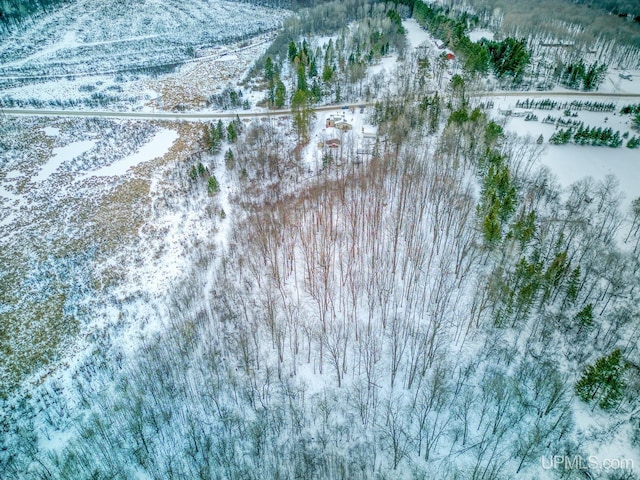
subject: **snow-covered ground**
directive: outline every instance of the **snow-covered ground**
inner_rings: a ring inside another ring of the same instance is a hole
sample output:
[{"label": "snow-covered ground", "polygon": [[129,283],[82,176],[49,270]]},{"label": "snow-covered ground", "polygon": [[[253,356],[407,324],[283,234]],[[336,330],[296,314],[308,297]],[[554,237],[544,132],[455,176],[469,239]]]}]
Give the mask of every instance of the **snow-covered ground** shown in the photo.
[{"label": "snow-covered ground", "polygon": [[490,41],[494,40],[495,35],[492,31],[484,29],[475,29],[468,33],[469,39],[473,42],[477,42],[483,39],[490,40]]},{"label": "snow-covered ground", "polygon": [[575,145],[565,145],[559,146],[549,145],[541,160],[544,165],[548,166],[557,177],[561,184],[566,187],[586,177],[591,177],[595,180],[602,181],[608,175],[614,175],[620,183],[620,190],[624,193],[623,210],[627,211],[632,201],[640,197],[640,172],[638,165],[640,154],[637,150],[632,150],[622,147],[616,150],[605,147],[587,147]]},{"label": "snow-covered ground", "polygon": [[411,18],[403,20],[403,26],[406,30],[407,34],[407,39],[410,49],[415,49],[427,43],[432,42],[432,36],[424,29],[418,24],[416,20]]},{"label": "snow-covered ground", "polygon": [[65,162],[72,160],[89,151],[95,146],[95,140],[81,140],[62,147],[54,148],[53,155],[45,165],[44,165],[36,176],[32,178],[32,182],[38,182],[46,180]]},{"label": "snow-covered ground", "polygon": [[[637,165],[640,160],[640,150],[626,148],[626,138],[620,148],[585,146],[572,144],[562,145],[553,145],[548,143],[549,139],[558,129],[555,125],[541,122],[548,114],[557,119],[585,122],[584,127],[603,128],[611,128],[614,132],[619,131],[621,135],[638,136],[640,132],[634,131],[631,127],[630,116],[619,114],[621,107],[635,102],[633,98],[625,99],[611,98],[595,96],[591,97],[554,96],[552,100],[562,104],[576,100],[587,102],[613,103],[616,109],[612,112],[571,111],[578,116],[566,117],[563,109],[548,110],[516,108],[517,100],[523,101],[530,97],[524,95],[520,97],[494,97],[494,108],[491,113],[501,121],[506,121],[506,129],[519,135],[531,137],[535,141],[542,134],[545,148],[541,158],[541,163],[549,167],[564,187],[568,187],[576,181],[589,176],[597,180],[602,180],[608,175],[613,175],[620,181],[620,189],[625,195],[623,202],[623,209],[628,209],[631,201],[640,196],[640,170]],[[514,113],[521,115],[525,112],[532,112],[538,117],[538,121],[525,121],[524,116],[503,116],[500,111],[510,110]]]},{"label": "snow-covered ground", "polygon": [[[123,111],[129,110],[151,112],[163,110],[188,109],[203,109],[211,95],[217,94],[230,85],[234,87],[254,62],[267,48],[272,34],[264,34],[253,37],[249,40],[231,44],[225,51],[218,47],[205,50],[205,55],[188,61],[176,67],[172,72],[157,76],[133,73],[106,75],[93,75],[89,77],[50,79],[13,87],[0,88],[0,98],[4,98],[3,102],[5,107],[14,105],[29,108],[61,108],[85,110],[93,109]],[[247,92],[247,98],[252,106],[261,98],[252,97],[251,92]],[[225,52],[236,52],[231,55]]]},{"label": "snow-covered ground", "polygon": [[155,67],[180,62],[201,55],[201,50],[244,38],[276,28],[288,12],[223,0],[208,1],[197,0],[186,3],[170,0],[160,1],[89,2],[85,0],[72,3],[66,8],[51,13],[4,38],[0,51],[0,79],[77,75],[96,75],[102,72],[127,71],[144,66]]},{"label": "snow-covered ground", "polygon": [[167,153],[178,137],[178,133],[174,130],[163,129],[156,133],[154,137],[147,143],[139,149],[136,153],[112,163],[99,169],[87,172],[86,175],[99,177],[104,176],[120,176],[126,174],[130,168],[147,161],[162,157]]},{"label": "snow-covered ground", "polygon": [[[10,317],[3,317],[4,327],[16,330],[11,347],[17,352],[31,348],[25,344],[29,336],[43,339],[32,347],[47,352],[56,351],[62,340],[67,345],[64,360],[84,342],[75,343],[104,324],[116,321],[119,316],[107,287],[127,280],[124,297],[150,288],[159,281],[163,292],[182,274],[184,263],[184,234],[176,224],[163,227],[160,218],[155,228],[142,228],[157,209],[151,208],[158,195],[166,195],[166,184],[159,190],[154,189],[166,163],[187,153],[176,153],[175,145],[179,141],[182,147],[192,144],[194,138],[185,133],[185,126],[166,124],[165,128],[158,128],[149,122],[74,120],[44,120],[14,119],[3,139],[10,148],[0,164],[0,245],[3,252],[0,273],[4,291],[16,300],[7,306]],[[51,291],[59,291],[66,300],[57,314],[51,304],[46,314],[38,315],[38,304],[49,304]],[[14,368],[15,361],[26,374],[31,370],[30,361],[8,356],[2,370],[2,382],[8,381],[6,369]],[[153,257],[155,251],[156,258],[150,263],[156,270],[140,283],[130,280],[143,274],[141,261],[144,252]],[[156,228],[166,228],[167,235],[160,242],[153,234]],[[137,256],[136,276],[128,265]],[[29,319],[32,314],[44,320],[44,325]],[[131,249],[131,240],[140,234],[139,243]],[[64,327],[56,326],[59,316],[65,319]],[[14,280],[7,284],[7,272],[13,272]],[[160,254],[173,251],[173,260]],[[23,137],[31,138],[28,144],[19,144]],[[172,237],[168,232],[178,227],[178,234]],[[64,279],[70,275],[77,275],[72,283]],[[67,337],[73,331],[74,338]]]},{"label": "snow-covered ground", "polygon": [[62,11],[43,17],[27,27],[4,38],[0,50],[0,96],[5,107],[15,105],[30,107],[138,109],[172,109],[179,105],[191,108],[201,106],[211,94],[216,93],[236,78],[239,69],[244,72],[269,44],[275,30],[290,13],[286,11],[221,0],[212,2],[201,0],[180,4],[167,0],[163,2],[121,2],[94,6],[90,15],[85,8],[86,1],[75,2]]},{"label": "snow-covered ground", "polygon": [[[37,314],[38,300],[23,285],[49,262],[59,262],[58,257],[78,258],[92,272],[74,287],[73,296],[59,313],[66,316],[82,303],[84,314],[65,321],[77,339],[119,321],[121,309],[113,305],[135,296],[144,297],[136,325],[128,325],[133,339],[144,329],[156,330],[156,306],[147,300],[163,295],[184,273],[191,242],[212,242],[201,218],[215,210],[231,215],[224,169],[216,170],[223,184],[220,200],[207,198],[202,207],[179,209],[169,214],[163,205],[180,201],[174,185],[162,177],[167,161],[184,161],[200,138],[202,126],[91,119],[2,119],[5,155],[0,161],[0,236],[4,251],[1,279],[11,270],[18,279],[7,289],[22,302],[23,318]],[[0,97],[6,107],[10,98],[30,107],[130,109],[150,111],[177,108],[198,108],[229,85],[235,87],[256,58],[269,46],[274,30],[290,12],[241,3],[220,1],[178,4],[170,0],[160,2],[131,2],[126,15],[122,15],[123,2],[99,5],[100,15],[87,13],[85,0],[38,19],[26,28],[4,38],[0,52]],[[167,54],[176,66],[172,73],[153,77],[135,72],[141,60],[153,66],[165,63]],[[61,339],[50,334],[45,346],[36,347],[48,352],[56,351]],[[36,281],[29,288],[45,295],[52,286]],[[15,335],[13,349],[18,352],[24,342],[22,333]],[[9,358],[6,369],[30,371],[26,363],[15,368]],[[224,246],[226,233],[222,230],[214,243]],[[85,343],[65,347],[70,356]],[[101,298],[110,285],[112,299]],[[16,305],[7,305],[8,311],[17,315]],[[104,311],[96,310],[95,303],[104,304]],[[229,219],[220,223],[228,230]],[[132,248],[131,238],[139,239]]]},{"label": "snow-covered ground", "polygon": [[606,75],[605,79],[599,87],[597,91],[603,93],[630,94],[640,94],[640,70],[621,70],[610,68]]}]

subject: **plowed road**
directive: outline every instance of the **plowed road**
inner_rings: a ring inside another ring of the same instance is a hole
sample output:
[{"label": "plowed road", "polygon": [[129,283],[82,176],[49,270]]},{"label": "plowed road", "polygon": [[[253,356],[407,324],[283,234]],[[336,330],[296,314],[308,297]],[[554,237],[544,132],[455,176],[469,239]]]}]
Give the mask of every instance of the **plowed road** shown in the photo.
[{"label": "plowed road", "polygon": [[[96,117],[119,118],[128,118],[158,120],[203,120],[223,118],[253,118],[258,117],[287,115],[291,114],[291,109],[286,109],[265,111],[259,112],[249,112],[240,110],[236,112],[183,112],[132,112],[98,111],[88,110],[84,111],[68,110],[15,109],[0,109],[0,115],[9,116],[41,116],[64,117]],[[311,109],[314,111],[329,111],[342,109],[344,104],[338,105],[330,105],[315,107]],[[352,105],[348,108],[357,108],[361,105],[373,105],[373,102],[366,102]]]},{"label": "plowed road", "polygon": [[[223,118],[253,118],[258,117],[287,115],[291,114],[291,110],[287,109],[258,112],[251,112],[243,111],[214,113],[216,112],[129,112],[66,110],[20,109],[0,109],[0,116],[41,116],[64,117],[95,117],[118,118],[128,118],[154,120],[183,120],[187,121],[196,120],[205,120]],[[541,97],[545,98],[558,97],[581,97],[605,99],[640,99],[640,94],[584,92],[544,92],[536,91],[530,92],[508,91],[506,92],[489,92],[467,93],[471,97]],[[344,104],[337,104],[315,107],[311,109],[314,111],[327,111],[343,109]],[[376,102],[364,102],[348,105],[349,108],[357,108],[361,105],[373,106]]]}]

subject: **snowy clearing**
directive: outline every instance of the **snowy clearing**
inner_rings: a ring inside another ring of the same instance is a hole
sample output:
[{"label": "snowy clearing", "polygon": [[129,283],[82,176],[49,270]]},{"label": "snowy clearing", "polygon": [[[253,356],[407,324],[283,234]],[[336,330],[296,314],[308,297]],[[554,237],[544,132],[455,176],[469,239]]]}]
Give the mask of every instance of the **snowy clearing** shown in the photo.
[{"label": "snowy clearing", "polygon": [[[609,174],[614,175],[620,182],[620,189],[625,195],[623,202],[623,209],[628,209],[632,201],[640,196],[640,171],[638,167],[640,160],[640,150],[626,148],[623,144],[620,148],[599,147],[575,145],[552,145],[548,143],[550,136],[559,129],[554,124],[542,122],[546,117],[551,116],[557,120],[583,122],[585,127],[602,128],[610,128],[630,137],[639,134],[632,129],[629,116],[619,114],[620,109],[631,102],[627,100],[594,96],[580,96],[580,102],[609,103],[614,104],[614,111],[609,112],[573,111],[571,117],[566,116],[563,107],[547,110],[520,108],[516,106],[516,101],[524,101],[531,97],[524,96],[520,97],[495,97],[493,114],[497,120],[506,122],[506,129],[523,137],[529,137],[535,141],[541,134],[546,147],[540,161],[554,172],[563,186],[567,187],[577,181],[586,177],[592,177],[596,180],[602,180]],[[576,99],[569,95],[552,97],[560,104],[567,104]],[[525,113],[533,113],[539,118],[534,121],[525,121]],[[512,115],[504,116],[500,112],[511,111]]]},{"label": "snowy clearing", "polygon": [[489,40],[490,41],[494,40],[495,35],[492,31],[484,29],[476,29],[471,31],[468,35],[469,39],[473,42],[478,42],[483,39]]},{"label": "snowy clearing", "polygon": [[54,148],[52,157],[41,169],[36,176],[32,178],[32,182],[40,182],[48,179],[50,175],[57,171],[58,168],[65,162],[72,160],[93,148],[96,142],[92,140],[85,140],[81,141],[75,142],[63,147]]},{"label": "snowy clearing", "polygon": [[169,150],[179,136],[176,131],[163,129],[156,133],[154,137],[149,142],[142,146],[138,152],[123,159],[117,161],[110,165],[101,168],[97,170],[88,172],[85,176],[92,177],[117,176],[125,174],[131,168],[143,162],[149,161],[164,156]]}]

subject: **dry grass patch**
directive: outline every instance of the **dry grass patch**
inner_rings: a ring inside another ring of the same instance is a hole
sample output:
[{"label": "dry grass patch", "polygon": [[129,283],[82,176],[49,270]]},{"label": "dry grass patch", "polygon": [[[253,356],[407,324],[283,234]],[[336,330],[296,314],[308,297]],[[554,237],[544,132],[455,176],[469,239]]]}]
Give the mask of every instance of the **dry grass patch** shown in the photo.
[{"label": "dry grass patch", "polygon": [[[133,259],[140,257],[144,246],[140,244],[140,233],[144,226],[149,234],[155,235],[151,208],[155,193],[153,189],[171,188],[171,179],[162,172],[188,157],[201,136],[201,125],[163,122],[162,127],[177,130],[179,138],[166,155],[139,165],[120,178],[92,177],[74,182],[74,173],[58,172],[45,182],[33,183],[30,179],[52,155],[52,149],[76,140],[82,121],[69,120],[69,125],[53,124],[62,131],[59,137],[47,137],[43,131],[45,121],[22,124],[23,131],[15,131],[10,140],[17,145],[26,141],[24,150],[7,171],[19,170],[22,175],[11,181],[15,190],[21,192],[24,200],[19,208],[13,208],[14,221],[0,230],[0,345],[0,396],[7,396],[30,375],[48,365],[55,369],[54,362],[92,319],[92,305],[100,306],[106,292],[128,280]],[[142,126],[132,123],[131,128],[148,128],[148,123]],[[112,134],[106,126],[104,136]]]}]

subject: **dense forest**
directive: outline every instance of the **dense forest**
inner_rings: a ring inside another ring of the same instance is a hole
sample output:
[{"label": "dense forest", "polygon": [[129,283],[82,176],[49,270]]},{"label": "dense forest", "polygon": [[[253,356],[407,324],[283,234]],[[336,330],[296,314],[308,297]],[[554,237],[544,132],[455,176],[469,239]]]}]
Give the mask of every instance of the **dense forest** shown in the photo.
[{"label": "dense forest", "polygon": [[39,11],[46,11],[50,9],[57,8],[59,5],[71,1],[69,0],[0,0],[0,24],[7,28],[15,25],[23,21],[31,15]]},{"label": "dense forest", "polygon": [[613,14],[620,15],[629,15],[633,16],[635,21],[640,22],[640,5],[637,1],[631,0],[572,0],[574,3],[604,10]]},{"label": "dense forest", "polygon": [[[576,41],[592,46],[601,38],[608,40],[614,40],[620,44],[640,46],[640,24],[632,18],[621,18],[603,9],[589,8],[589,4],[579,4],[566,0],[541,0],[534,3],[524,0],[470,0],[469,5],[476,9],[482,17],[494,22],[504,32],[508,34],[517,31],[522,33],[536,33],[540,35],[546,33],[561,38],[575,37]],[[638,15],[638,5],[635,1],[634,14]]]}]

